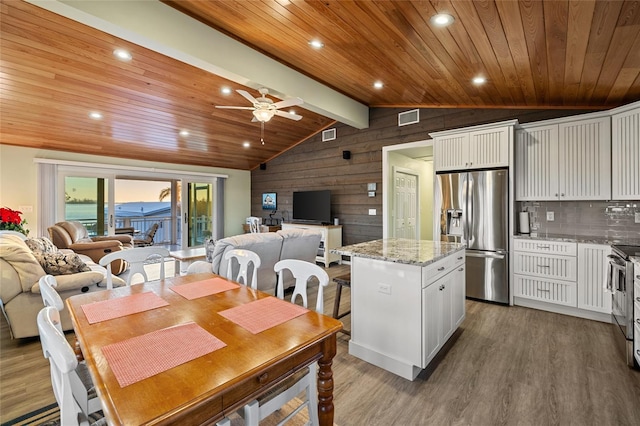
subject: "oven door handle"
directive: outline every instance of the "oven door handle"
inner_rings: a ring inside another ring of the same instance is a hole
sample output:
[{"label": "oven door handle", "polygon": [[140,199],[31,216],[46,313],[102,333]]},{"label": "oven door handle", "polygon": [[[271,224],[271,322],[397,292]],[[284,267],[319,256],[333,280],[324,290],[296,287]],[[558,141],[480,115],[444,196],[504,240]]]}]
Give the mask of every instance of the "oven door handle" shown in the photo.
[{"label": "oven door handle", "polygon": [[608,269],[607,278],[606,289],[611,292],[620,291],[626,291],[625,280],[625,267],[618,263],[619,258],[616,256],[609,255]]}]

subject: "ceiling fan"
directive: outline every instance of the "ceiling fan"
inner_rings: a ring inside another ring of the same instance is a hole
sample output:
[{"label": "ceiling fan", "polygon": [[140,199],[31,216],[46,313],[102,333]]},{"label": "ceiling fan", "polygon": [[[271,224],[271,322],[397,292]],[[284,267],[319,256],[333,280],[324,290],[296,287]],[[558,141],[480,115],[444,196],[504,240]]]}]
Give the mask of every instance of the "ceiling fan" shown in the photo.
[{"label": "ceiling fan", "polygon": [[280,108],[282,108],[299,105],[303,104],[303,100],[297,97],[276,102],[267,97],[268,92],[268,88],[259,88],[260,97],[256,98],[246,91],[244,90],[235,90],[241,95],[252,103],[253,107],[233,106],[216,106],[216,108],[227,109],[231,109],[252,110],[254,117],[252,121],[257,121],[263,123],[268,122],[274,115],[298,121],[303,118],[300,115],[293,113],[281,111]]}]

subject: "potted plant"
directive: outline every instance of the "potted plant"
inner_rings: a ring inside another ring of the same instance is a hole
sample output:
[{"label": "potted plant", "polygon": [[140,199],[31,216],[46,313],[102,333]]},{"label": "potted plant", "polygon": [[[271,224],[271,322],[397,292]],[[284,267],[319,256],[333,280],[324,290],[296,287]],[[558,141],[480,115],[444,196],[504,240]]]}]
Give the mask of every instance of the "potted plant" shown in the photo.
[{"label": "potted plant", "polygon": [[29,230],[24,227],[27,225],[27,221],[21,218],[22,212],[14,210],[7,208],[0,208],[0,230],[7,230],[16,231],[28,236]]}]

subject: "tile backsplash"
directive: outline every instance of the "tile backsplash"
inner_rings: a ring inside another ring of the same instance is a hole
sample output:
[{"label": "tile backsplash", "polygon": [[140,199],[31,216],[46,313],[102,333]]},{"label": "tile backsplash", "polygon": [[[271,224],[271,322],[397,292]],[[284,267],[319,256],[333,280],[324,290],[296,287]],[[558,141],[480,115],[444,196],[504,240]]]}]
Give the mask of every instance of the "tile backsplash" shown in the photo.
[{"label": "tile backsplash", "polygon": [[[518,212],[529,211],[531,232],[539,235],[552,234],[571,235],[581,237],[602,237],[614,240],[623,239],[640,239],[640,223],[635,223],[636,212],[640,216],[640,201],[537,201],[535,202],[516,202],[516,208]],[[547,220],[548,212],[553,212],[553,221]]]}]

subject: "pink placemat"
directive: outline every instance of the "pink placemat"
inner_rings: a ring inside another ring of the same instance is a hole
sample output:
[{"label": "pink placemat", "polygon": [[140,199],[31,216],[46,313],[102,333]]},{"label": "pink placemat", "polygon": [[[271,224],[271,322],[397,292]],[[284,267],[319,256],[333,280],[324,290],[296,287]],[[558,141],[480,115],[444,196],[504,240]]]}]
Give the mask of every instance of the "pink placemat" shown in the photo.
[{"label": "pink placemat", "polygon": [[112,299],[81,305],[81,307],[89,323],[91,324],[145,311],[169,305],[170,304],[153,292],[145,292],[119,298]]},{"label": "pink placemat", "polygon": [[214,278],[180,285],[172,286],[171,290],[175,292],[189,300],[211,295],[232,289],[239,288],[238,284],[232,282],[222,278],[218,277]]},{"label": "pink placemat", "polygon": [[191,322],[152,332],[103,347],[102,351],[120,386],[124,387],[155,375],[205,355],[227,345],[195,323]]},{"label": "pink placemat", "polygon": [[220,315],[239,325],[254,334],[256,334],[283,323],[308,312],[308,309],[274,297],[268,297],[262,299],[219,312]]}]

